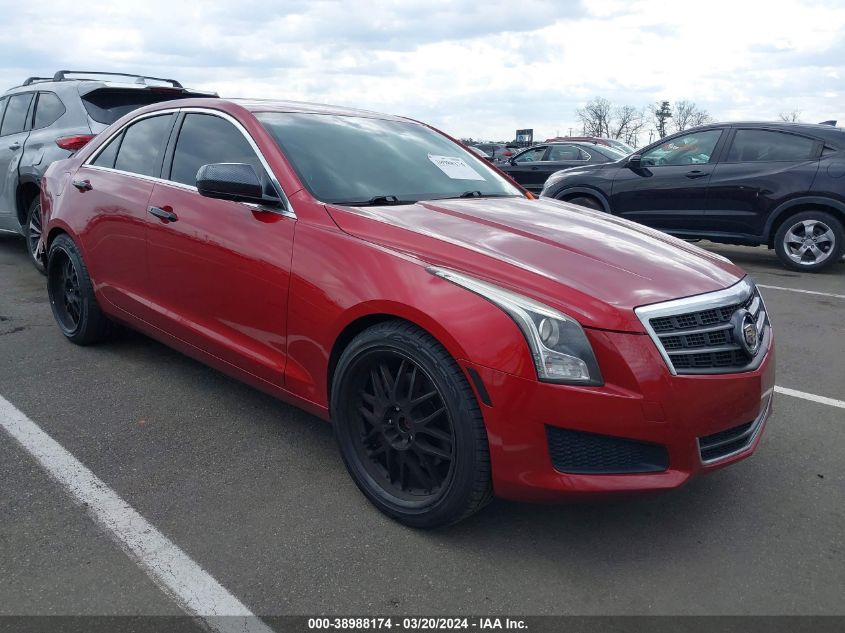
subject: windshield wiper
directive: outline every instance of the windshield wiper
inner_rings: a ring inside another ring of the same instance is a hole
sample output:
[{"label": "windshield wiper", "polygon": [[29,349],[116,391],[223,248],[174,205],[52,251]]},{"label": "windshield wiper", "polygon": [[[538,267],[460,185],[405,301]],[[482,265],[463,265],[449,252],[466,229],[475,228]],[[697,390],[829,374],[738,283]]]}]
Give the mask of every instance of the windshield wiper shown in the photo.
[{"label": "windshield wiper", "polygon": [[378,195],[380,196],[375,196],[365,201],[341,201],[331,203],[346,206],[382,206],[405,205],[414,204],[418,201],[412,200],[401,200],[393,195]]},{"label": "windshield wiper", "polygon": [[439,198],[435,199],[446,199],[469,198],[492,197],[522,197],[518,194],[496,193],[497,192],[486,193],[476,190],[464,192],[458,195]]}]

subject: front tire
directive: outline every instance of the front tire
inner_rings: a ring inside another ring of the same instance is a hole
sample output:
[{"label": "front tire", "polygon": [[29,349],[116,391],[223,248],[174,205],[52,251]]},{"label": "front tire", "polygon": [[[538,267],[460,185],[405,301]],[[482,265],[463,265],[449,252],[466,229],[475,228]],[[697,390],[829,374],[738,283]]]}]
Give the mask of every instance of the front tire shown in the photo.
[{"label": "front tire", "polygon": [[63,335],[72,342],[79,345],[90,345],[105,338],[108,327],[108,320],[102,312],[97,302],[89,275],[79,250],[70,237],[66,235],[58,235],[52,243],[49,250],[47,270],[49,298],[54,317]]},{"label": "front tire", "polygon": [[818,272],[839,261],[845,251],[845,231],[841,222],[834,216],[824,211],[810,210],[789,217],[779,228],[775,236],[774,243],[776,254],[784,266],[793,270],[811,272]]},{"label": "front tire", "polygon": [[576,196],[564,200],[569,203],[599,211],[604,211],[604,210],[600,202],[596,199],[590,196]]},{"label": "front tire", "polygon": [[371,327],[354,338],[341,355],[332,382],[331,408],[336,439],[348,471],[361,491],[381,512],[406,525],[418,528],[432,528],[457,522],[482,508],[492,497],[489,450],[482,415],[465,375],[453,358],[433,337],[410,323],[399,321],[389,321]]},{"label": "front tire", "polygon": [[39,197],[36,197],[30,204],[27,211],[26,220],[24,228],[28,251],[31,260],[36,269],[41,273],[46,275],[45,257],[38,254],[38,247],[42,232],[41,206]]}]

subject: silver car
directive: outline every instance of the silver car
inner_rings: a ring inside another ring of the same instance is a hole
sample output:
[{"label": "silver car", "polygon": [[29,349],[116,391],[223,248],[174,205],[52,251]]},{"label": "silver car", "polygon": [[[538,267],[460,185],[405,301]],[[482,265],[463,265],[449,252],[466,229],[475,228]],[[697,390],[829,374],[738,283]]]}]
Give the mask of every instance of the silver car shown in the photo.
[{"label": "silver car", "polygon": [[156,102],[189,97],[213,97],[217,94],[185,89],[178,81],[137,75],[60,70],[52,78],[30,77],[19,86],[9,89],[0,98],[0,231],[20,233],[26,238],[32,261],[39,270],[44,271],[42,254],[38,251],[41,232],[40,201],[40,179],[51,162],[68,157],[116,120],[134,109]]}]

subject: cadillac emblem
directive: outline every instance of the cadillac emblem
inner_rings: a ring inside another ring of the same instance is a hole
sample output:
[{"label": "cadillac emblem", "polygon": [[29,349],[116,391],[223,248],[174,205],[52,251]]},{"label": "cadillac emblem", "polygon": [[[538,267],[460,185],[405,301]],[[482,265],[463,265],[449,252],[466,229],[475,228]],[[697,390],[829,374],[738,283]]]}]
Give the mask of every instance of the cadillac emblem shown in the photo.
[{"label": "cadillac emblem", "polygon": [[758,351],[760,346],[760,337],[756,322],[752,314],[746,310],[741,310],[736,313],[734,317],[734,338],[748,354],[750,357],[754,357]]}]

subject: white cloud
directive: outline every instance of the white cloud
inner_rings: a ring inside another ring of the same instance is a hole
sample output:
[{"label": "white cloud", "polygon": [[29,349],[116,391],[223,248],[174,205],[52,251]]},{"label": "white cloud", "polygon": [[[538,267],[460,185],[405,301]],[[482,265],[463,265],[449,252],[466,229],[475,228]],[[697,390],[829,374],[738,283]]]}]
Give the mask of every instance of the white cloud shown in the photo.
[{"label": "white cloud", "polygon": [[705,4],[688,2],[595,0],[565,3],[536,0],[489,2],[418,0],[399,2],[268,2],[253,0],[189,3],[155,0],[138,3],[44,0],[26,7],[10,0],[0,0],[4,21],[0,26],[0,86],[15,85],[28,75],[45,75],[61,68],[118,70],[179,78],[187,85],[216,90],[222,95],[296,99],[362,107],[420,118],[459,136],[511,138],[516,128],[533,127],[539,139],[577,127],[573,111],[594,96],[641,107],[660,99],[695,101],[720,119],[773,119],[780,111],[799,110],[808,122],[834,118],[845,121],[843,74],[845,67],[845,8],[840,3],[787,0],[772,2],[713,0]]}]

